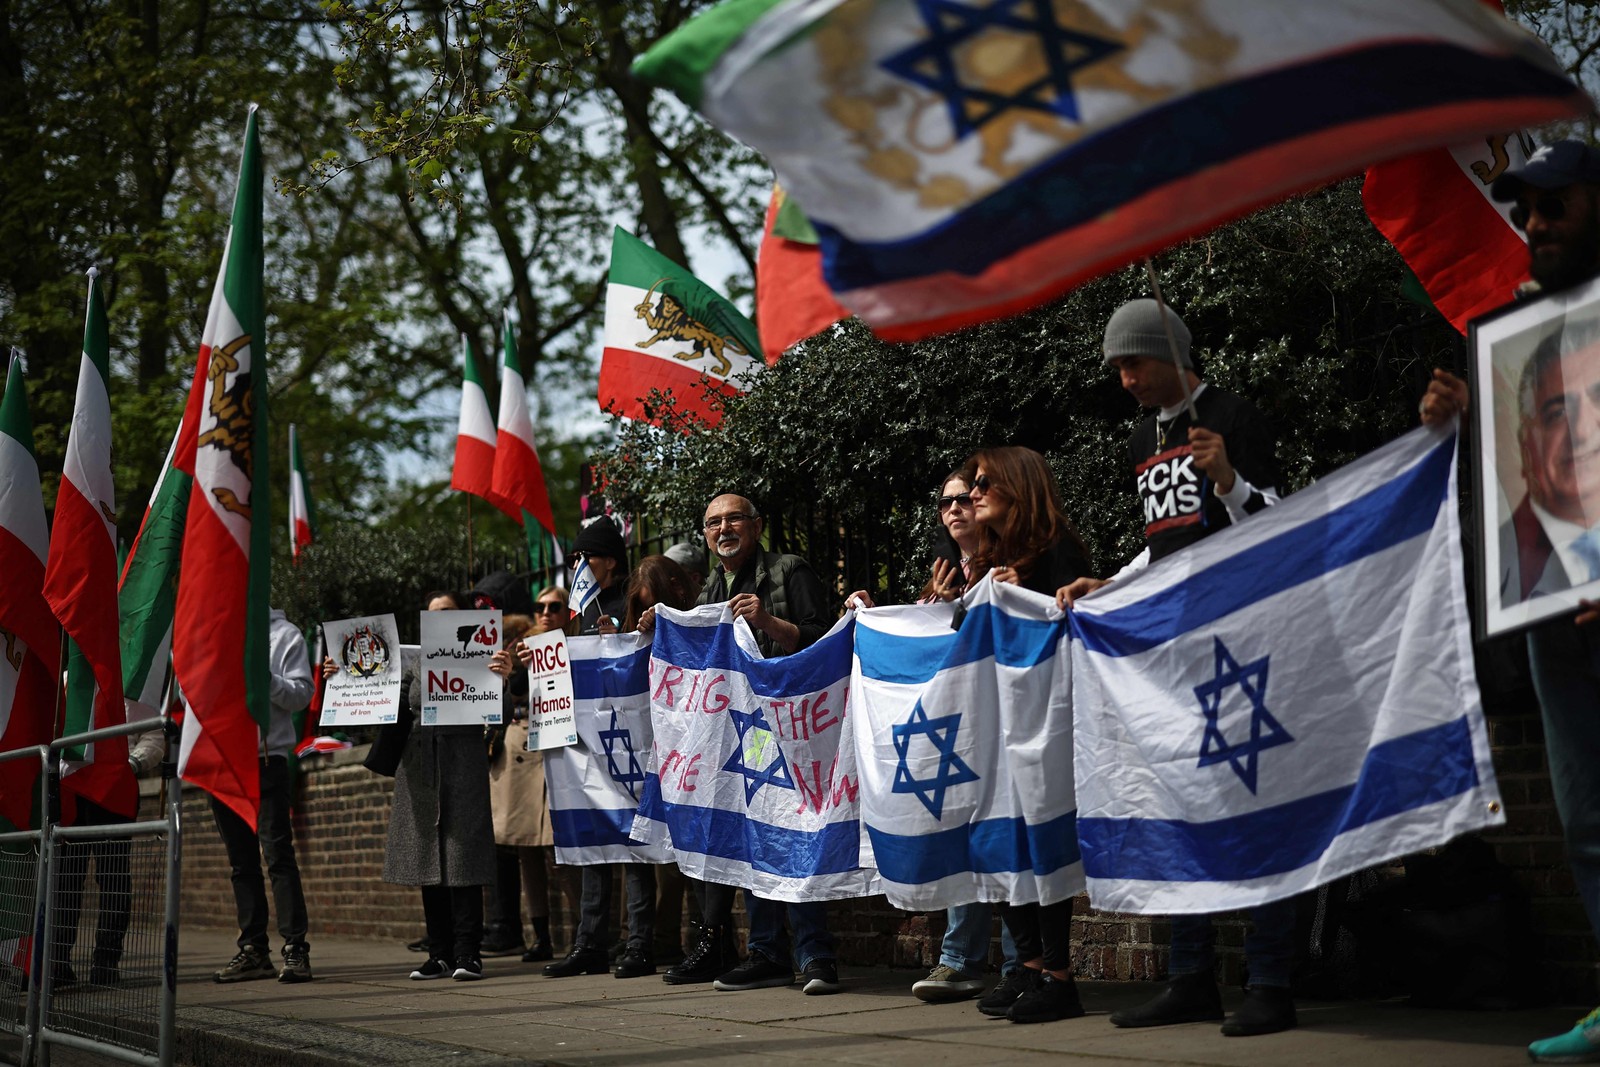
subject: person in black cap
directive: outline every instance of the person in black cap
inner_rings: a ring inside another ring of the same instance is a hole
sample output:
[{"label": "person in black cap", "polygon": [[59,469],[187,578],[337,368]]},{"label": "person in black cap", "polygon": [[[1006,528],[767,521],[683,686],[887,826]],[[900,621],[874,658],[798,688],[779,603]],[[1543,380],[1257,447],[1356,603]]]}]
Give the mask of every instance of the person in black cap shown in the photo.
[{"label": "person in black cap", "polygon": [[586,560],[600,590],[599,595],[586,606],[579,620],[579,634],[615,633],[626,613],[626,580],[629,570],[626,544],[619,529],[611,519],[602,516],[581,529],[574,543],[574,550],[569,563],[573,567]]},{"label": "person in black cap", "polygon": [[[1553,794],[1563,826],[1570,868],[1594,931],[1600,934],[1600,715],[1600,626],[1600,604],[1583,601],[1576,619],[1556,618],[1527,631],[1530,670],[1541,710]],[[1515,294],[1521,298],[1571,287],[1600,276],[1600,151],[1581,141],[1565,140],[1540,148],[1521,166],[1507,169],[1490,187],[1493,199],[1512,203],[1511,221],[1527,235],[1531,280]],[[1567,369],[1570,358],[1581,354],[1582,345],[1562,338],[1549,359],[1530,358],[1531,379],[1524,384],[1564,416],[1553,430],[1569,439],[1554,450],[1572,459],[1571,437],[1591,430],[1581,422],[1585,408],[1592,410],[1593,396],[1578,396],[1578,368]],[[1600,1011],[1598,1007],[1566,1032],[1531,1043],[1527,1052],[1534,1062],[1600,1062]],[[1420,406],[1423,422],[1435,426],[1467,410],[1467,385],[1447,371],[1437,370]],[[1523,574],[1517,593],[1538,592],[1545,575]],[[1536,518],[1529,532],[1544,534],[1557,527]]]}]

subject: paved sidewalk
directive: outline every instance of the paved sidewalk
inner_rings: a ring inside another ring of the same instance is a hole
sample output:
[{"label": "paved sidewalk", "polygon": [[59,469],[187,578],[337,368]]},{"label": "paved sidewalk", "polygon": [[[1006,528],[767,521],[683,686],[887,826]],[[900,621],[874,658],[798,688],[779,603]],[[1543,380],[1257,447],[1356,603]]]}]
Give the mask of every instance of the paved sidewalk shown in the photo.
[{"label": "paved sidewalk", "polygon": [[537,1062],[583,1067],[622,1067],[755,1061],[771,1067],[827,1062],[868,1067],[966,1067],[975,1062],[1093,1065],[1170,1064],[1246,1067],[1283,1064],[1373,1067],[1430,1064],[1470,1067],[1526,1063],[1525,1042],[1570,1027],[1577,1013],[1559,1008],[1505,1013],[1420,1011],[1396,1003],[1316,1002],[1301,1004],[1299,1031],[1248,1039],[1224,1039],[1213,1024],[1119,1031],[1105,1019],[1110,1010],[1141,1000],[1152,987],[1114,983],[1083,983],[1087,1018],[1027,1027],[980,1016],[972,1002],[926,1006],[908,995],[918,972],[847,968],[843,994],[808,998],[795,987],[726,994],[704,986],[672,987],[652,977],[622,981],[608,975],[550,980],[516,958],[486,960],[487,979],[474,983],[409,981],[406,974],[423,959],[398,944],[323,938],[312,942],[313,983],[293,986],[261,981],[225,986],[212,984],[209,974],[235,951],[228,933],[190,928],[183,931],[179,988],[186,1063],[240,1067],[247,1063],[482,1064]]}]

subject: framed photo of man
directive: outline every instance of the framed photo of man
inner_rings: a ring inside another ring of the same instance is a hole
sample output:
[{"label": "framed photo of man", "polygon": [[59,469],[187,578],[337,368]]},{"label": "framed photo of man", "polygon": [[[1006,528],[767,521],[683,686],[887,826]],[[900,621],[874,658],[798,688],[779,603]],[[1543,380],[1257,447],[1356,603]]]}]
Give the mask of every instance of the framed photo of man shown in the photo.
[{"label": "framed photo of man", "polygon": [[1469,331],[1475,371],[1474,417],[1478,454],[1475,508],[1477,519],[1480,598],[1477,625],[1480,638],[1505,634],[1575,610],[1581,599],[1600,599],[1600,284],[1599,280],[1520,304],[1474,322]]}]

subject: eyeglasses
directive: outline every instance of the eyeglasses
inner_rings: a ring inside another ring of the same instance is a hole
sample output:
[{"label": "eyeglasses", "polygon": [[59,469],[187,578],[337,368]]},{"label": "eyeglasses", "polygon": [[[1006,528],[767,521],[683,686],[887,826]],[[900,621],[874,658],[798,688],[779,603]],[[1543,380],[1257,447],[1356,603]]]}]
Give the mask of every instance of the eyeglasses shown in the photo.
[{"label": "eyeglasses", "polygon": [[974,505],[970,492],[951,495],[942,495],[937,498],[938,513],[943,514],[954,506],[958,506],[965,509],[969,509]]},{"label": "eyeglasses", "polygon": [[989,493],[995,484],[987,474],[983,474],[976,477],[973,482],[971,490],[969,490],[969,500],[970,498],[970,493],[975,492],[985,494]]},{"label": "eyeglasses", "polygon": [[716,530],[725,525],[732,526],[756,518],[753,514],[736,513],[729,515],[707,518],[704,523],[705,530],[710,531]]},{"label": "eyeglasses", "polygon": [[567,605],[563,602],[545,602],[541,601],[536,604],[535,610],[537,614],[548,614],[559,613],[567,609]]},{"label": "eyeglasses", "polygon": [[[1538,196],[1534,202],[1533,207],[1544,220],[1553,222],[1563,220],[1567,209],[1564,197],[1554,193],[1546,193]],[[1520,230],[1525,230],[1530,219],[1530,208],[1519,201],[1511,207],[1509,214],[1512,224]]]}]

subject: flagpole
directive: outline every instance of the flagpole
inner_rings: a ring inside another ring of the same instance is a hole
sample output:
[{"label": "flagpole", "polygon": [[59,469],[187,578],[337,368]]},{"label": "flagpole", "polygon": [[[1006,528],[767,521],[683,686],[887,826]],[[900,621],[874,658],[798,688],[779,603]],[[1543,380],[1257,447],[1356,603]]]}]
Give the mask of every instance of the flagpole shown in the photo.
[{"label": "flagpole", "polygon": [[1152,259],[1146,255],[1144,262],[1158,308],[1174,365],[1183,390],[1185,406],[1192,424],[1196,426],[1200,424],[1194,401],[1193,392],[1188,381],[1188,368],[1184,366],[1172,326],[1167,316],[1168,308],[1164,300]]},{"label": "flagpole", "polygon": [[473,494],[464,492],[467,512],[467,535],[468,569],[469,584],[471,584],[474,564],[473,519],[471,502]]}]

